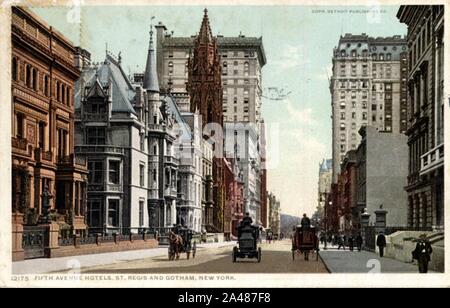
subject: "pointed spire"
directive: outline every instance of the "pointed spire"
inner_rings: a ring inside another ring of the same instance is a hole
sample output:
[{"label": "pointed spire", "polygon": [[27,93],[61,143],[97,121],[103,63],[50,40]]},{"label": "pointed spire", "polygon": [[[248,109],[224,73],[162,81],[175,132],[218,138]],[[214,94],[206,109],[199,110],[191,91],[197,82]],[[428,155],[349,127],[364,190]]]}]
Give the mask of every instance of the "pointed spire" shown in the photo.
[{"label": "pointed spire", "polygon": [[[153,44],[153,27],[151,23],[150,25],[150,37],[148,53],[145,71],[144,74],[143,84],[143,88],[149,91],[158,92],[160,91],[159,86],[156,67],[156,62],[154,52],[155,50]],[[154,19],[154,17],[151,18]]]},{"label": "pointed spire", "polygon": [[204,12],[204,14],[201,26],[198,37],[200,42],[210,42],[212,39],[212,34],[209,22],[208,13],[207,9],[205,7]]}]

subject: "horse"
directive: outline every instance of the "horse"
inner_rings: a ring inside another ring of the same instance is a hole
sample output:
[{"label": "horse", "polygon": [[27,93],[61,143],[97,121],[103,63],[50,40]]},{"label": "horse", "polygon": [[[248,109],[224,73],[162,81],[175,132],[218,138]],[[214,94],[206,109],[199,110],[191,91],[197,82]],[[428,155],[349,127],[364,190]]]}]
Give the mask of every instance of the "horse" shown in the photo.
[{"label": "horse", "polygon": [[173,232],[170,232],[169,237],[169,260],[178,260],[180,256],[180,252],[182,251],[183,244],[183,240],[181,236]]}]

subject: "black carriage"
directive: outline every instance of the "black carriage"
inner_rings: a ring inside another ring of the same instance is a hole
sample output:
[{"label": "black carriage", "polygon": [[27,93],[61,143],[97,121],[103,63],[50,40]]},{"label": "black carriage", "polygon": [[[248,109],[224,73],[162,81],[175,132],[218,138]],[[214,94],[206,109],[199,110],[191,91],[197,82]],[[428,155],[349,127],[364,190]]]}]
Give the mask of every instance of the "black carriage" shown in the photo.
[{"label": "black carriage", "polygon": [[241,225],[237,227],[238,231],[238,247],[236,246],[233,248],[232,259],[235,263],[237,258],[256,258],[259,264],[261,260],[261,248],[257,245],[259,237],[259,227],[251,225]]},{"label": "black carriage", "polygon": [[173,260],[177,254],[182,253],[186,253],[187,259],[189,259],[192,252],[192,257],[195,258],[196,252],[196,242],[192,240],[194,233],[194,231],[188,228],[184,227],[175,227],[172,231],[181,238],[181,243],[174,243],[169,240],[169,245],[168,252],[169,260]]},{"label": "black carriage", "polygon": [[293,231],[294,233],[292,239],[292,258],[294,261],[296,253],[300,253],[304,255],[304,260],[309,260],[309,253],[315,251],[316,253],[316,262],[318,259],[319,243],[318,238],[316,234],[316,229],[313,227],[296,226]]}]

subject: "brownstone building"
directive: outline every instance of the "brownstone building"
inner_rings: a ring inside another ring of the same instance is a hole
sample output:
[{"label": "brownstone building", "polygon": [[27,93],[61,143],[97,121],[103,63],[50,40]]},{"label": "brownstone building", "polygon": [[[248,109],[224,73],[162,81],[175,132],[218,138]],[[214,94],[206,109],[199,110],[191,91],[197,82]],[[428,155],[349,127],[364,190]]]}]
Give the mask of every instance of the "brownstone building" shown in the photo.
[{"label": "brownstone building", "polygon": [[[218,52],[217,40],[212,35],[206,8],[199,33],[194,43],[193,55],[189,60],[189,74],[187,88],[190,98],[190,112],[200,112],[203,125],[214,123],[220,125],[214,129],[218,129],[222,130],[223,123],[222,108],[222,98],[223,92],[221,80],[221,75],[220,56]],[[214,138],[213,151],[214,151],[213,166],[213,198],[214,202],[213,215],[213,224],[205,226],[209,232],[223,232],[224,228],[224,210],[225,204],[224,173],[223,140],[221,134],[216,134],[212,132],[208,132],[208,129],[203,129],[206,138]]]},{"label": "brownstone building", "polygon": [[12,161],[12,207],[13,229],[13,259],[21,259],[27,256],[27,226],[52,223],[59,225],[59,229],[66,229],[70,232],[82,233],[86,228],[85,220],[87,167],[85,160],[75,156],[73,136],[74,124],[74,84],[80,74],[75,65],[75,48],[63,35],[42,21],[27,9],[16,7],[12,7],[12,53],[11,57],[12,95],[11,123]]},{"label": "brownstone building", "polygon": [[357,174],[356,165],[356,150],[349,150],[346,154],[341,166],[341,172],[338,178],[338,186],[340,187],[338,204],[340,205],[338,210],[340,230],[343,231],[354,231],[357,227],[357,222],[358,216],[356,198],[356,190],[357,186],[356,179]]}]

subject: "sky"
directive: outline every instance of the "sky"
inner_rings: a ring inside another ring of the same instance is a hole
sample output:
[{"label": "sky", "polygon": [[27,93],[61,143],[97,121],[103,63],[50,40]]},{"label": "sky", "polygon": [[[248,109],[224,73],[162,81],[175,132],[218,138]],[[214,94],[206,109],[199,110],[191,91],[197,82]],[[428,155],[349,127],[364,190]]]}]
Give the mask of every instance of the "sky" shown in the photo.
[{"label": "sky", "polygon": [[[236,36],[240,33],[247,36],[262,37],[268,63],[262,69],[263,88],[277,87],[291,93],[283,100],[279,101],[263,98],[262,114],[267,127],[269,164],[268,171],[268,189],[280,199],[282,213],[298,216],[305,212],[311,217],[317,205],[319,163],[325,158],[331,158],[331,100],[328,79],[331,74],[333,48],[337,45],[340,35],[347,33],[359,34],[364,33],[374,37],[406,34],[406,26],[399,23],[396,17],[398,6],[384,6],[380,7],[356,6],[339,7],[327,6],[207,6],[212,31],[214,35]],[[120,51],[125,72],[144,71],[149,38],[150,17],[155,16],[154,23],[161,21],[176,36],[190,36],[199,32],[204,6],[84,6],[80,8],[60,7],[33,7],[33,11],[67,37],[76,45],[80,45],[89,51],[94,62],[104,60],[106,43],[109,51],[117,55]]]}]

